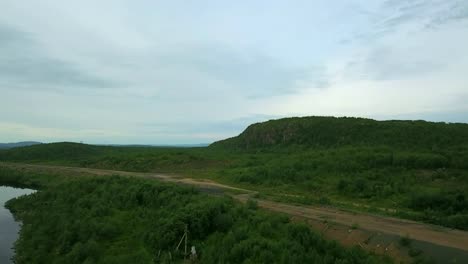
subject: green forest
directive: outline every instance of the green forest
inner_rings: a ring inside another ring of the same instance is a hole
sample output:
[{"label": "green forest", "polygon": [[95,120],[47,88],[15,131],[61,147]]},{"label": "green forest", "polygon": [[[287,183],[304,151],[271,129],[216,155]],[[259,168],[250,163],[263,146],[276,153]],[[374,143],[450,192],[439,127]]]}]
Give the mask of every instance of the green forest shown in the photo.
[{"label": "green forest", "polygon": [[12,211],[15,217],[23,223],[19,238],[15,245],[16,253],[14,261],[19,264],[40,263],[88,263],[182,263],[184,256],[183,247],[175,250],[187,226],[188,233],[188,247],[195,246],[197,251],[197,263],[374,263],[391,263],[391,259],[366,253],[358,248],[345,248],[332,241],[327,241],[304,224],[290,222],[288,217],[263,211],[257,208],[253,201],[243,205],[223,196],[210,196],[191,188],[162,183],[152,180],[110,176],[82,176],[78,177],[29,173],[4,168],[0,168],[0,185],[35,188],[38,192],[8,201],[6,206]]},{"label": "green forest", "polygon": [[121,147],[99,146],[71,143],[45,144],[0,151],[0,161],[63,165],[131,171],[175,173],[188,177],[205,178],[240,187],[259,191],[260,195],[264,198],[294,203],[330,205],[355,210],[396,216],[454,228],[468,230],[468,124],[440,123],[421,121],[378,121],[360,118],[305,117],[280,119],[251,125],[239,136],[213,143],[210,147],[194,148]]}]

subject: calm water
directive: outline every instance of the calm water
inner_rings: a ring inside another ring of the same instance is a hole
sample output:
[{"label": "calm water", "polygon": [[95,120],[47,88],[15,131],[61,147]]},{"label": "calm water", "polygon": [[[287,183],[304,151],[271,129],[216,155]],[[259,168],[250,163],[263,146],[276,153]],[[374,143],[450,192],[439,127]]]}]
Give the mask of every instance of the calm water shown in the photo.
[{"label": "calm water", "polygon": [[34,192],[34,190],[26,189],[19,189],[10,187],[0,186],[0,263],[13,263],[10,259],[14,253],[12,249],[14,243],[18,236],[18,233],[20,229],[19,223],[14,221],[13,217],[9,210],[4,207],[5,202],[11,199],[22,195],[29,194]]}]

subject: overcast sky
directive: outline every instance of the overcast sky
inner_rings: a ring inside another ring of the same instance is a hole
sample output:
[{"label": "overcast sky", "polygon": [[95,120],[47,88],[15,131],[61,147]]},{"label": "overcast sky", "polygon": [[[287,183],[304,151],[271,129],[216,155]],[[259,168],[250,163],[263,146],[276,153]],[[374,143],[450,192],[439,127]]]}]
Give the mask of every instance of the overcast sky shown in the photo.
[{"label": "overcast sky", "polygon": [[453,122],[468,122],[468,0],[310,1],[229,1],[81,0],[77,1],[47,0],[0,0],[0,142],[27,140],[51,141],[82,141],[88,143],[131,143],[148,144],[207,143],[238,134],[250,123],[288,116],[322,115],[367,117],[377,119],[419,119]]}]

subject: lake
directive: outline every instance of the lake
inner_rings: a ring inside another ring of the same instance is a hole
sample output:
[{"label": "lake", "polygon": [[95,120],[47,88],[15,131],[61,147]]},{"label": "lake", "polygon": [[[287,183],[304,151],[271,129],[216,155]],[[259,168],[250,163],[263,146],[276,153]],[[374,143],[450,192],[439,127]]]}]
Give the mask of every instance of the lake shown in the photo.
[{"label": "lake", "polygon": [[0,263],[12,263],[11,258],[13,256],[14,252],[12,248],[15,242],[18,237],[18,233],[20,229],[20,223],[16,222],[13,217],[9,210],[4,207],[6,201],[19,196],[35,192],[34,190],[28,189],[22,189],[3,186],[0,186]]}]

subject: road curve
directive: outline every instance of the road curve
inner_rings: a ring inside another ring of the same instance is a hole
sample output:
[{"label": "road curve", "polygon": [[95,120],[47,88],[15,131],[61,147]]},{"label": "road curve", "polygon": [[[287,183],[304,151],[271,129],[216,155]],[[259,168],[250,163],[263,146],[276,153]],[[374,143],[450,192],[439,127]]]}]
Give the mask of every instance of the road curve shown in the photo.
[{"label": "road curve", "polygon": [[[463,250],[468,252],[468,232],[441,227],[408,220],[391,217],[352,212],[328,207],[310,206],[300,206],[266,200],[255,199],[260,207],[273,211],[284,213],[292,216],[315,220],[322,220],[326,219],[340,224],[350,226],[356,224],[362,229],[374,232],[379,232],[387,234],[403,236],[408,235],[413,239],[427,242],[442,246]],[[226,193],[235,199],[242,202],[246,202],[255,191],[248,190],[222,184],[210,180],[187,178],[164,174],[131,172],[88,168],[45,165],[10,163],[6,163],[0,162],[0,167],[8,167],[26,170],[43,171],[47,171],[90,174],[95,175],[117,175],[149,178],[169,182],[191,185],[204,190],[213,190],[221,192],[225,190],[231,190],[243,192],[243,194]]]}]

